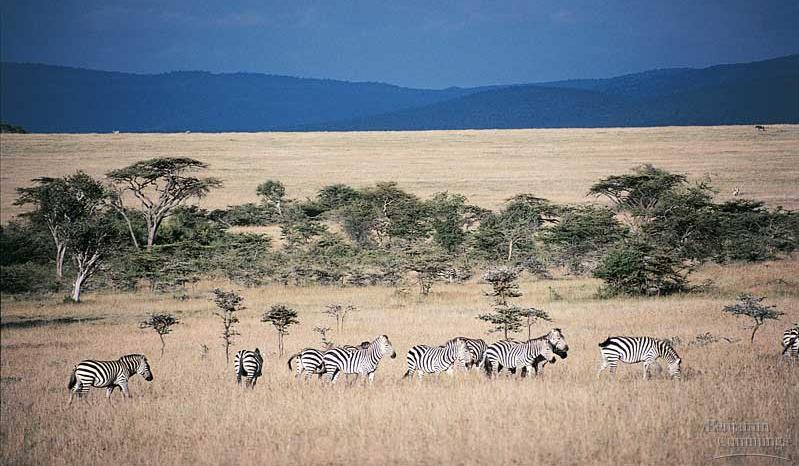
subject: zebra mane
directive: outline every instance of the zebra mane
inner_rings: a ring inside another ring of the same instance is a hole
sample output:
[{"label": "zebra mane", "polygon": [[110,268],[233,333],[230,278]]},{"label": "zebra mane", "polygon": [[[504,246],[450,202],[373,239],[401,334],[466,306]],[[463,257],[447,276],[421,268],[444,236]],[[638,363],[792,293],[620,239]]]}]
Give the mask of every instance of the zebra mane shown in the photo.
[{"label": "zebra mane", "polygon": [[128,369],[130,375],[136,372],[138,368],[142,361],[146,361],[146,357],[142,354],[129,354],[123,356],[118,359],[118,362]]}]

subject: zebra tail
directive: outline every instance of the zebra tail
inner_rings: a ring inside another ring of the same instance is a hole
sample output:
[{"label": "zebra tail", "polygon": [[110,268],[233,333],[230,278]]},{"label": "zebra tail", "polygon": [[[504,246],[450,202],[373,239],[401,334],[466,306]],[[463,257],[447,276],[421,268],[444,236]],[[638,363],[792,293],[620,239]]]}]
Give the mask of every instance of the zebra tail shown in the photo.
[{"label": "zebra tail", "polygon": [[599,347],[605,347],[609,345],[610,343],[611,338],[609,336],[606,340],[598,344]]},{"label": "zebra tail", "polygon": [[784,349],[781,354],[784,355],[791,347],[791,345],[786,345]]},{"label": "zebra tail", "polygon": [[287,363],[289,371],[291,371],[293,370],[292,366],[292,362],[294,358],[298,357],[300,353],[296,353],[292,355],[291,355],[288,360]]},{"label": "zebra tail", "polygon": [[411,374],[411,370],[409,370],[411,369],[407,370],[405,374],[403,375],[403,379],[404,379],[410,376]]},{"label": "zebra tail", "polygon": [[77,366],[74,366],[73,370],[70,377],[68,384],[68,389],[70,390],[74,388],[77,383],[76,372]]}]

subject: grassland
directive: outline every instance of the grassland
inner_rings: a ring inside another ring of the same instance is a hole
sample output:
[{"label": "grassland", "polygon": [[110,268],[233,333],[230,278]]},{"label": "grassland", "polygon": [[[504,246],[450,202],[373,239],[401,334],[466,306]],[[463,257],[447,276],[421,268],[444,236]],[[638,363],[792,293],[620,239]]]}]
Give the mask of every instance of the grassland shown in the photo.
[{"label": "grassland", "polygon": [[[547,367],[541,378],[487,380],[478,373],[403,382],[404,352],[415,343],[440,343],[456,334],[496,339],[475,316],[486,309],[485,284],[438,285],[426,299],[385,288],[266,287],[240,290],[246,300],[235,348],[259,346],[267,358],[264,376],[252,393],[236,388],[231,365],[226,365],[209,291],[215,286],[234,287],[228,282],[200,282],[185,301],[146,292],[124,294],[90,293],[80,306],[63,304],[58,297],[30,300],[3,296],[0,314],[3,323],[81,317],[86,322],[0,329],[0,461],[4,464],[79,463],[188,464],[792,464],[799,460],[799,367],[780,358],[779,336],[789,323],[799,321],[799,257],[759,264],[702,267],[694,279],[713,278],[718,288],[709,293],[661,298],[596,300],[594,279],[524,280],[522,304],[545,308],[564,331],[572,351],[567,359]],[[422,195],[446,189],[466,193],[473,202],[490,207],[515,192],[530,191],[557,201],[581,201],[592,180],[645,162],[697,176],[710,172],[724,195],[736,185],[749,195],[789,207],[799,207],[799,127],[777,127],[761,135],[746,127],[601,130],[504,131],[435,133],[15,136],[2,138],[2,202],[4,222],[16,212],[8,198],[14,187],[35,176],[55,175],[81,168],[96,174],[153,155],[189,154],[212,164],[212,174],[226,179],[227,187],[204,202],[211,207],[254,200],[254,185],[266,178],[282,179],[295,197],[310,195],[322,184],[337,182],[361,185],[380,180],[397,180],[407,189]],[[270,304],[284,303],[299,310],[301,322],[286,339],[288,353],[319,342],[313,326],[334,324],[320,309],[333,302],[354,304],[362,310],[352,315],[344,332],[331,335],[338,343],[356,343],[386,332],[397,348],[398,358],[382,363],[373,386],[297,384],[277,353],[276,332],[258,319]],[[621,367],[616,380],[595,377],[599,358],[596,343],[613,334],[640,334],[680,338],[685,377],[679,383],[660,375],[645,383],[639,366]],[[105,402],[103,392],[92,392],[88,402],[66,407],[68,375],[74,363],[86,358],[111,359],[133,351],[149,354],[156,379],[149,384],[137,376],[131,384],[133,400]],[[786,313],[780,322],[768,322],[751,345],[745,323],[720,312],[740,292],[759,293]],[[160,359],[157,335],[136,325],[149,311],[176,312],[183,321],[167,339],[166,355]],[[707,422],[766,423],[768,432],[740,433],[706,432]],[[780,447],[726,447],[731,436],[781,438],[790,444]],[[733,339],[704,346],[689,344],[706,332]],[[763,457],[711,458],[731,453],[755,453],[786,457],[791,461]],[[539,324],[533,333],[543,334],[549,326]],[[210,349],[203,358],[201,344]]]}]

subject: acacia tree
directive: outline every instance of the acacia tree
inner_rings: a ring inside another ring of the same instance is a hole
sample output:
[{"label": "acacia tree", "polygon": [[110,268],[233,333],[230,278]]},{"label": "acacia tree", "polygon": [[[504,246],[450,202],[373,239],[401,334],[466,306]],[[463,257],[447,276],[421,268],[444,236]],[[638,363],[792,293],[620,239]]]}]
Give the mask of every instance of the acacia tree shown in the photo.
[{"label": "acacia tree", "polygon": [[736,316],[745,316],[750,317],[753,321],[752,333],[750,339],[750,344],[753,343],[756,331],[768,320],[778,320],[784,313],[776,310],[776,305],[766,305],[760,304],[767,298],[763,297],[756,297],[750,294],[743,294],[738,297],[738,303],[724,307],[722,311],[730,313]]},{"label": "acacia tree", "polygon": [[229,349],[235,336],[241,334],[233,327],[239,321],[235,313],[246,308],[241,304],[243,299],[239,294],[234,291],[227,291],[217,288],[213,290],[214,296],[213,300],[219,309],[213,313],[222,319],[223,326],[222,337],[225,349],[226,363],[229,363]]},{"label": "acacia tree", "polygon": [[277,330],[279,342],[279,353],[281,357],[283,354],[283,337],[288,334],[288,328],[293,325],[299,323],[297,312],[284,305],[280,304],[271,306],[270,310],[264,313],[261,320],[263,322],[270,322]]},{"label": "acacia tree", "polygon": [[532,252],[535,248],[534,235],[545,223],[554,221],[557,213],[555,207],[546,200],[530,194],[520,194],[508,200],[507,204],[500,212],[486,217],[474,235],[476,247],[488,255],[490,259],[503,260],[510,263],[516,255]]},{"label": "acacia tree", "polygon": [[482,278],[490,284],[493,289],[485,295],[492,297],[493,302],[492,307],[494,312],[492,313],[478,315],[478,319],[488,322],[494,326],[491,331],[502,331],[506,340],[508,339],[508,333],[518,332],[521,328],[524,309],[508,304],[508,299],[522,296],[517,282],[518,274],[515,270],[505,267],[489,270]]},{"label": "acacia tree", "polygon": [[156,239],[157,232],[163,220],[173,213],[173,209],[191,198],[202,198],[213,188],[221,187],[221,181],[213,177],[202,178],[186,175],[189,171],[207,169],[207,164],[190,158],[182,157],[163,157],[141,161],[124,168],[111,171],[107,175],[115,188],[113,198],[113,205],[126,221],[134,245],[137,249],[140,247],[127,209],[124,204],[125,195],[130,194],[140,202],[139,213],[144,217],[147,231],[146,250],[151,251]]},{"label": "acacia tree", "polygon": [[338,304],[329,304],[322,312],[336,319],[337,331],[339,332],[343,331],[346,317],[352,312],[357,312],[358,308],[351,304],[346,305]]},{"label": "acacia tree", "polygon": [[116,238],[117,234],[114,219],[111,213],[107,211],[99,211],[70,229],[68,241],[72,250],[72,259],[76,270],[76,274],[72,289],[71,298],[73,302],[80,302],[82,288],[86,283],[101,267],[104,257],[117,246]]},{"label": "acacia tree", "polygon": [[35,186],[17,189],[19,196],[14,205],[32,205],[34,210],[26,214],[34,225],[42,225],[48,229],[53,240],[55,248],[55,271],[57,283],[63,281],[63,264],[69,244],[70,236],[74,234],[74,228],[93,216],[97,210],[101,208],[107,197],[107,191],[101,183],[82,171],[79,171],[73,175],[60,178],[49,178],[45,177],[34,179]]},{"label": "acacia tree", "polygon": [[140,323],[140,328],[151,328],[158,334],[161,344],[161,357],[163,357],[165,346],[164,335],[171,333],[171,327],[179,323],[179,320],[174,315],[167,313],[153,313],[145,320]]},{"label": "acacia tree", "polygon": [[262,199],[262,203],[274,210],[274,211],[279,217],[283,215],[283,206],[285,202],[285,187],[280,181],[272,180],[267,180],[267,181],[257,186],[256,192]]}]

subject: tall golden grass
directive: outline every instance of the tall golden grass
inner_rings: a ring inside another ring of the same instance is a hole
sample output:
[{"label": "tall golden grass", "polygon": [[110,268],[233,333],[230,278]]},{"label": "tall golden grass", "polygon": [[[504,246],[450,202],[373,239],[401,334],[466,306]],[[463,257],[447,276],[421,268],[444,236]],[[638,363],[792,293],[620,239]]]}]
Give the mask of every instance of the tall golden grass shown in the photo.
[{"label": "tall golden grass", "polygon": [[[523,280],[521,304],[545,308],[556,321],[533,328],[536,335],[554,326],[562,327],[571,349],[568,359],[547,366],[540,378],[488,380],[478,372],[403,381],[405,351],[416,343],[438,344],[459,335],[497,339],[475,315],[487,311],[486,284],[437,285],[426,298],[381,287],[357,288],[269,286],[240,290],[246,301],[234,349],[260,347],[266,363],[263,377],[252,392],[236,387],[231,363],[226,365],[210,290],[216,286],[235,288],[230,282],[202,282],[190,291],[188,301],[153,293],[89,293],[82,305],[63,304],[58,297],[20,300],[4,295],[0,307],[2,322],[80,317],[84,323],[0,329],[0,460],[4,464],[93,464],[113,462],[140,464],[687,464],[792,464],[799,460],[799,367],[780,356],[780,334],[790,323],[799,321],[799,257],[766,263],[702,267],[694,280],[713,279],[717,287],[707,293],[658,298],[596,300],[597,280],[568,278],[549,281]],[[4,222],[19,211],[10,206],[9,194],[30,177],[61,174],[79,168],[98,174],[144,157],[185,153],[211,163],[212,174],[227,179],[227,188],[206,201],[209,206],[254,200],[254,185],[266,178],[282,179],[296,197],[312,194],[322,184],[341,182],[359,185],[395,178],[406,188],[421,195],[447,189],[468,194],[473,202],[491,207],[513,193],[528,191],[559,201],[580,201],[591,181],[645,162],[698,176],[711,171],[724,189],[741,185],[744,192],[776,204],[799,206],[796,188],[799,126],[780,126],[760,136],[748,127],[344,134],[107,135],[2,137],[2,202]],[[301,321],[286,338],[287,353],[320,343],[313,326],[336,326],[321,310],[329,303],[351,303],[358,307],[341,333],[331,333],[336,343],[355,343],[386,333],[394,343],[399,358],[383,360],[372,386],[296,382],[278,354],[275,329],[259,321],[261,313],[277,302],[298,309]],[[679,338],[685,378],[675,382],[662,373],[644,382],[640,365],[620,367],[616,379],[595,376],[600,363],[597,344],[611,334]],[[149,355],[155,378],[151,384],[136,376],[131,383],[132,400],[123,401],[118,391],[109,404],[100,390],[91,393],[88,401],[66,406],[68,378],[73,365],[85,358],[112,359],[134,351]],[[750,345],[746,323],[720,311],[742,291],[764,295],[786,315],[778,322],[767,322]],[[169,336],[162,359],[157,334],[137,325],[149,312],[172,312],[183,320]],[[731,438],[766,437],[788,441],[784,446],[728,447]],[[737,424],[760,423],[760,432],[716,432],[705,428],[714,421]],[[732,339],[704,346],[693,344],[705,332]],[[712,459],[717,456],[742,453],[764,454],[786,458],[748,457]]]}]

